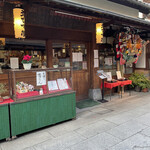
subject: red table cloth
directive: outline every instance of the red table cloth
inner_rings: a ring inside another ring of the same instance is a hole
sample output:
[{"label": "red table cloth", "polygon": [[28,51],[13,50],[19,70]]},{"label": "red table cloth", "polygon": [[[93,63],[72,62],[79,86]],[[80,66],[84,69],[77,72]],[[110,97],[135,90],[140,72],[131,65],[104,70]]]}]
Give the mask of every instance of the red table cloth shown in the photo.
[{"label": "red table cloth", "polygon": [[132,84],[132,80],[127,80],[123,81],[120,81],[120,84],[122,88],[123,86]]},{"label": "red table cloth", "polygon": [[14,99],[13,101],[10,97],[9,99],[4,99],[3,102],[0,102],[0,106],[2,104],[6,104],[14,102]]},{"label": "red table cloth", "polygon": [[[123,81],[118,81],[114,83],[112,83],[104,82],[104,87],[107,88],[111,89],[115,87],[120,86],[122,87],[126,85],[132,84],[132,80],[127,80]],[[102,89],[102,85],[101,83],[101,87]]]},{"label": "red table cloth", "polygon": [[110,83],[106,82],[104,83],[104,87],[107,88],[111,89],[120,85],[120,82],[118,81],[114,83]]},{"label": "red table cloth", "polygon": [[[106,88],[113,89],[111,88],[116,87],[120,85],[120,81],[116,81],[118,82],[112,83],[104,82],[104,87]],[[101,87],[102,89],[102,85],[101,83]]]}]

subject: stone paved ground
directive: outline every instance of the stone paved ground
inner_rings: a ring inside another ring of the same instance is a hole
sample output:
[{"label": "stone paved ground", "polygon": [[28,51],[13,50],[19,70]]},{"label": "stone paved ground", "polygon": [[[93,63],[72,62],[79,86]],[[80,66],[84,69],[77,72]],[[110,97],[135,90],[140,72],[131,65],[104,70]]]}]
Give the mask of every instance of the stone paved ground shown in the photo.
[{"label": "stone paved ground", "polygon": [[121,100],[118,96],[113,96],[112,100],[107,103],[98,105],[94,107],[79,110],[77,108],[77,119],[69,121],[50,127],[41,130],[26,134],[12,141],[0,143],[0,150],[150,150],[150,93],[140,93],[132,92],[132,95],[130,97],[126,92]]}]

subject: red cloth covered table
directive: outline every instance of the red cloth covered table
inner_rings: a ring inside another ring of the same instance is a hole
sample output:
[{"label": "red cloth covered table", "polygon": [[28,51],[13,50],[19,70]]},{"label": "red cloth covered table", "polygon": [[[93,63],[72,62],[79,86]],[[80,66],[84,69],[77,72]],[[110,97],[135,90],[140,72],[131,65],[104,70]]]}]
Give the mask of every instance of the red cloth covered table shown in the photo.
[{"label": "red cloth covered table", "polygon": [[120,84],[122,88],[123,86],[132,84],[132,80],[127,80],[123,81],[120,81]]},{"label": "red cloth covered table", "polygon": [[2,104],[6,104],[14,102],[14,99],[13,101],[10,97],[9,99],[4,99],[3,102],[0,102],[0,106]]},{"label": "red cloth covered table", "polygon": [[[104,82],[104,87],[106,88],[113,89],[111,88],[119,86],[123,87],[123,86],[132,84],[132,80],[127,80],[123,81],[118,81],[114,83],[112,83]],[[102,89],[102,85],[101,83],[101,87]]]},{"label": "red cloth covered table", "polygon": [[[116,87],[120,85],[121,84],[120,81],[116,81],[118,82],[112,83],[104,82],[104,87],[106,88],[113,89],[111,88]],[[102,89],[102,85],[101,83],[101,87]]]}]

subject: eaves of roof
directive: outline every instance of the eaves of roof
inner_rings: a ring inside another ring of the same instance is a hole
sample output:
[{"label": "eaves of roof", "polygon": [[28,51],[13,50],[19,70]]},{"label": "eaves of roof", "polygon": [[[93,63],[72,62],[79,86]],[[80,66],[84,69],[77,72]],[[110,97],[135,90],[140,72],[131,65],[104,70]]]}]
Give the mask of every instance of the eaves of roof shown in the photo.
[{"label": "eaves of roof", "polygon": [[150,22],[143,19],[131,17],[129,16],[127,16],[120,14],[114,12],[108,11],[101,9],[93,7],[91,7],[89,6],[76,3],[64,0],[50,0],[64,5],[65,5],[77,8],[83,10],[81,9],[88,11],[90,11],[94,13],[99,13],[99,17],[103,16],[104,18],[105,16],[108,17],[108,16],[118,20],[121,21],[129,22],[129,24],[132,23],[132,24],[136,24],[143,25],[143,29],[144,28],[146,27],[149,31],[150,29]]},{"label": "eaves of roof", "polygon": [[123,5],[137,9],[141,12],[147,14],[149,14],[150,12],[150,5],[147,4],[137,0],[107,0],[109,1]]}]

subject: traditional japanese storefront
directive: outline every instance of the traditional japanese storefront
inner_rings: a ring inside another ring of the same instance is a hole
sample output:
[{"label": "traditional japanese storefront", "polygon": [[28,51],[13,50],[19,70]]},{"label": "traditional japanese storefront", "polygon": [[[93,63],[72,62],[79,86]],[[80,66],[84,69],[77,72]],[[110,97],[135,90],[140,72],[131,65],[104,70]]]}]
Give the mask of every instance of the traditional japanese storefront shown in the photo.
[{"label": "traditional japanese storefront", "polygon": [[[113,72],[114,77],[117,69],[116,64],[113,43],[115,32],[123,27],[130,26],[141,30],[148,31],[149,29],[149,23],[143,20],[135,18],[138,12],[137,9],[126,8],[130,14],[132,12],[132,17],[122,15],[124,12],[121,14],[115,13],[113,9],[111,13],[107,11],[101,9],[100,4],[97,5],[87,4],[84,1],[78,5],[76,1],[71,2],[65,1],[48,1],[50,2],[43,1],[39,3],[35,1],[31,5],[25,2],[20,3],[25,11],[25,31],[26,39],[31,40],[40,40],[44,41],[43,47],[45,48],[45,53],[43,48],[41,51],[41,56],[46,58],[47,67],[58,67],[73,66],[73,87],[77,94],[77,100],[88,98],[89,89],[96,89],[100,87],[100,79],[96,75],[96,73],[99,68]],[[13,15],[13,8],[17,5],[8,1],[3,3],[3,6],[1,6],[1,20],[0,24],[1,28],[0,32],[0,36],[4,38],[14,38]],[[96,23],[102,22],[104,26],[104,38],[103,45],[96,45]],[[111,66],[105,66],[103,62],[106,55],[112,58],[113,61]],[[98,60],[98,65],[94,66],[94,50],[99,49]],[[133,68],[126,68],[128,74],[133,73]],[[2,75],[1,79],[4,79],[1,82],[7,81],[7,77]],[[27,54],[31,54],[30,50]],[[115,9],[117,7],[114,3]],[[35,47],[33,45],[33,52]]]}]

